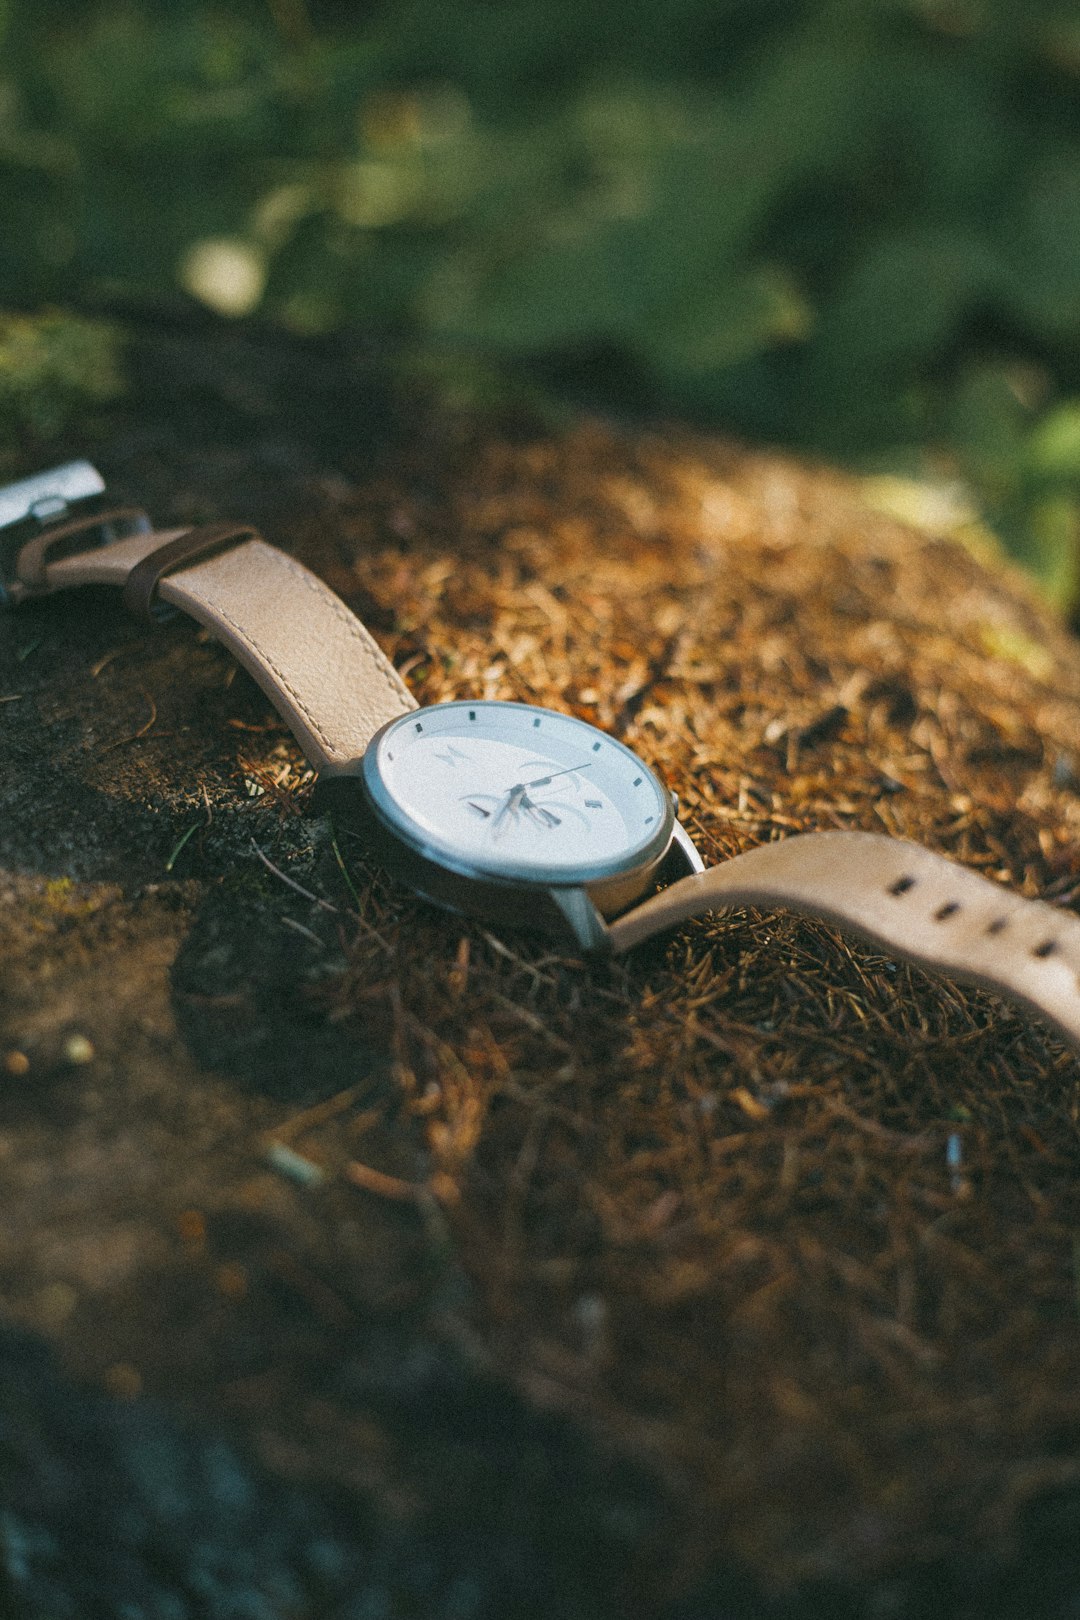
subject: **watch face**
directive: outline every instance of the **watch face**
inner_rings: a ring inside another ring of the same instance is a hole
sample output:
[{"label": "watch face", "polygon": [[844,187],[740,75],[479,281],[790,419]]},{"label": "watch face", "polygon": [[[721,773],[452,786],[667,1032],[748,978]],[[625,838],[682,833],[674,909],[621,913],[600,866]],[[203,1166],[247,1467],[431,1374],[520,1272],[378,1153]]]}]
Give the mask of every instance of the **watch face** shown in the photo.
[{"label": "watch face", "polygon": [[558,712],[510,702],[461,701],[432,706],[399,717],[377,734],[363,760],[363,781],[379,817],[421,854],[466,875],[558,885],[594,881],[642,866],[666,850],[675,817],[670,796],[655,775],[624,744],[584,722]]}]

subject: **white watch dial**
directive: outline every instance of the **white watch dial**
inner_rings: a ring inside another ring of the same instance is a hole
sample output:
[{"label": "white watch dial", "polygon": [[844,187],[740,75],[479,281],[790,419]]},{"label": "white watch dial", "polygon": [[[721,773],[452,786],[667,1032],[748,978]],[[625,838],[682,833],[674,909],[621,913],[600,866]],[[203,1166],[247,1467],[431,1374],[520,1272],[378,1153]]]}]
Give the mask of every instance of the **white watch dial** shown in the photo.
[{"label": "white watch dial", "polygon": [[518,703],[461,701],[433,706],[401,716],[381,732],[365,755],[363,773],[370,796],[382,817],[420,851],[457,869],[481,875],[558,884],[583,882],[635,868],[666,848],[674,818],[670,797],[654,774],[622,743],[575,717]]}]

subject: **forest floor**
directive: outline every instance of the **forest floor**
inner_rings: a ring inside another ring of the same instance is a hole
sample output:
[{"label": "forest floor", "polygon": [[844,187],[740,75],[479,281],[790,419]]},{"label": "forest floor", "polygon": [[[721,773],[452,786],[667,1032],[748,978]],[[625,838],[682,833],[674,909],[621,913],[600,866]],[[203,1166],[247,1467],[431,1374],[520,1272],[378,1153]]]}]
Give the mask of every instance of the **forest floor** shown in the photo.
[{"label": "forest floor", "polygon": [[[9,1611],[28,1620],[398,1620],[953,1616],[1074,1615],[1080,1573],[1080,1069],[1046,1032],[1017,1011],[850,945],[830,929],[751,913],[709,918],[616,964],[590,964],[530,936],[498,936],[407,896],[312,805],[312,772],[256,687],[186,621],[145,633],[107,591],[81,591],[0,616],[0,1525]],[[498,411],[477,419],[395,388],[380,358],[233,329],[136,333],[129,393],[47,457],[86,456],[161,523],[247,517],[341,591],[426,702],[461,696],[521,698],[574,711],[622,736],[666,776],[708,861],[793,830],[846,825],[917,838],[1024,891],[1071,905],[1080,885],[1080,650],[1008,566],[873,511],[855,480],[680,429]],[[9,476],[38,471],[41,453],[28,445]]]}]

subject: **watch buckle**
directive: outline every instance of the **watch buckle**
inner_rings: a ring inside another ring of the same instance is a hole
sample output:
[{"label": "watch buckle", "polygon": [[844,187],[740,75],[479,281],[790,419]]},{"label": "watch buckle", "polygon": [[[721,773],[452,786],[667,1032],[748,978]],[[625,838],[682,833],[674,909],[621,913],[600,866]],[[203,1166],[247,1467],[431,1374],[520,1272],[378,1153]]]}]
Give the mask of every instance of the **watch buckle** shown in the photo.
[{"label": "watch buckle", "polygon": [[45,566],[59,557],[99,547],[131,534],[149,531],[153,527],[147,514],[138,507],[113,504],[102,476],[87,460],[71,462],[0,489],[0,607],[13,606],[30,597],[48,594]]}]

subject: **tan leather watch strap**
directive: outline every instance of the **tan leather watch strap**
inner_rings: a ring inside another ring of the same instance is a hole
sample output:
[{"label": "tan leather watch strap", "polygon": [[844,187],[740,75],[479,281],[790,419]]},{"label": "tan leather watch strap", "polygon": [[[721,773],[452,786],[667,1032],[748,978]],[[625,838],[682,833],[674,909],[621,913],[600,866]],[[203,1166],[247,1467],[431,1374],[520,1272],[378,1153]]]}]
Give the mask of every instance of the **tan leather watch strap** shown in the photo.
[{"label": "tan leather watch strap", "polygon": [[827,831],[796,835],[755,848],[701,873],[683,878],[609,925],[612,949],[619,953],[702,912],[745,906],[785,910],[825,920],[881,946],[890,953],[959,980],[979,984],[1042,1015],[1073,1045],[1080,1050],[1080,916],[1036,900],[1027,900],[955,862],[908,841],[863,832]]},{"label": "tan leather watch strap", "polygon": [[[372,735],[386,722],[418,705],[374,639],[341,599],[299,562],[261,539],[252,538],[168,574],[157,582],[158,599],[185,612],[214,633],[258,683],[292,729],[310,762],[323,774],[344,774],[361,758]],[[87,584],[125,585],[136,566],[188,531],[180,530],[138,534],[47,564],[44,577],[49,591]]]}]

